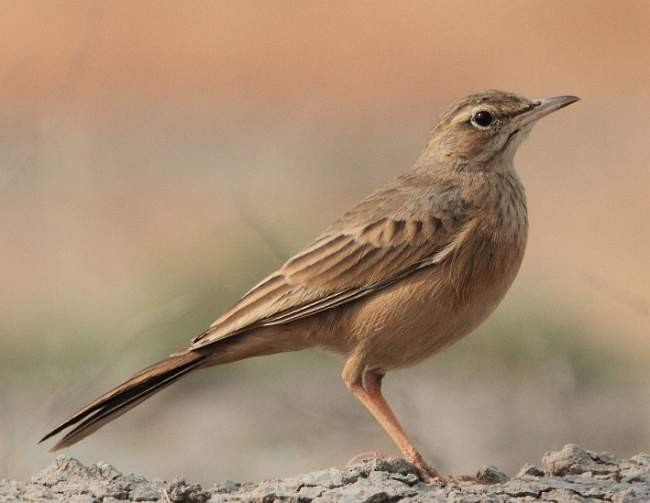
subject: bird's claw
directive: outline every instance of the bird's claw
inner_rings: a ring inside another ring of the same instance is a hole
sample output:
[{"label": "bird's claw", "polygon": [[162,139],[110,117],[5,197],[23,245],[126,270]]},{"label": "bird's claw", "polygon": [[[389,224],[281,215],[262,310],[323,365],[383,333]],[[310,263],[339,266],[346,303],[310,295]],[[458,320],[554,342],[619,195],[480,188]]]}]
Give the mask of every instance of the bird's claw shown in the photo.
[{"label": "bird's claw", "polygon": [[348,467],[365,462],[380,459],[391,459],[395,457],[387,453],[376,451],[370,451],[368,452],[364,452],[356,455],[352,458],[346,463],[346,467]]},{"label": "bird's claw", "polygon": [[445,485],[451,480],[449,478],[441,474],[426,462],[422,460],[411,461],[417,469],[421,480],[427,484],[432,484],[437,483]]}]

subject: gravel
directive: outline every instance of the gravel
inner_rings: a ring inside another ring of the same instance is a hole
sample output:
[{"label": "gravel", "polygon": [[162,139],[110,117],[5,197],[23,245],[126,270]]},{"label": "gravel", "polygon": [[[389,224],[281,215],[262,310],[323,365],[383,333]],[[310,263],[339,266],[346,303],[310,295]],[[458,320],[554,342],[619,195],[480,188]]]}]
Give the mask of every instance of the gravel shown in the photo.
[{"label": "gravel", "polygon": [[400,458],[377,459],[341,469],[331,468],[279,480],[267,480],[257,483],[220,482],[207,489],[179,478],[169,482],[158,480],[150,481],[139,475],[124,475],[110,465],[100,463],[88,467],[71,457],[59,456],[51,465],[27,481],[0,480],[0,502],[42,502],[62,501],[78,503],[118,503],[141,502],[177,503],[292,502],[299,503],[354,502],[366,503],[465,502],[608,502],[617,503],[650,502],[650,454],[640,454],[628,459],[617,459],[609,453],[595,453],[571,444],[559,451],[545,453],[540,467],[528,463],[512,478],[493,466],[481,468],[476,475],[476,481],[454,481],[445,485],[438,483],[426,484],[421,481],[413,465]]}]

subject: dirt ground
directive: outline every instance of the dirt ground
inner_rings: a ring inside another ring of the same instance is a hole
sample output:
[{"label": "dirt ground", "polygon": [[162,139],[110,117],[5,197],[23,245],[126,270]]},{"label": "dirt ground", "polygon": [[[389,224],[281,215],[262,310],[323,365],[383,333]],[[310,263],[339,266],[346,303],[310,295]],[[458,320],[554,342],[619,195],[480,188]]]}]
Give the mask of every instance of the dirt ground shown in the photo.
[{"label": "dirt ground", "polygon": [[230,502],[369,502],[483,502],[551,501],[556,502],[607,501],[622,503],[650,501],[650,455],[640,454],[628,459],[619,460],[607,453],[595,453],[571,444],[559,451],[545,453],[540,467],[527,463],[513,478],[493,467],[481,468],[473,481],[452,481],[445,483],[423,483],[413,465],[400,458],[376,459],[342,469],[331,468],[280,480],[268,480],[257,483],[220,482],[207,489],[179,478],[169,482],[158,480],[149,481],[140,475],[123,475],[111,465],[100,463],[88,467],[71,457],[61,456],[47,468],[26,482],[7,480],[0,481],[0,502],[16,502],[67,501],[79,503],[105,503],[154,501],[183,503]]}]

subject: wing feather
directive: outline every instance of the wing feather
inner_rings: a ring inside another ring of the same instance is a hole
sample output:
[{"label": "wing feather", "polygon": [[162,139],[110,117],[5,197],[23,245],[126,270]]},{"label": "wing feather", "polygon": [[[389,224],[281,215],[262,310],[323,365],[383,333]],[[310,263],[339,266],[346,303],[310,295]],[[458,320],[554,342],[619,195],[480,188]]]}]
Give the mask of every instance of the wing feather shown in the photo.
[{"label": "wing feather", "polygon": [[291,258],[279,269],[246,293],[238,303],[214,322],[209,329],[195,338],[190,349],[196,349],[210,344],[229,336],[259,327],[287,323],[349,303],[369,295],[398,281],[423,267],[429,267],[448,255],[466,223],[445,217],[445,213],[430,206],[423,211],[415,211],[411,208],[403,209],[413,202],[399,197],[401,192],[393,186],[383,192],[372,195],[346,214],[308,247]]}]

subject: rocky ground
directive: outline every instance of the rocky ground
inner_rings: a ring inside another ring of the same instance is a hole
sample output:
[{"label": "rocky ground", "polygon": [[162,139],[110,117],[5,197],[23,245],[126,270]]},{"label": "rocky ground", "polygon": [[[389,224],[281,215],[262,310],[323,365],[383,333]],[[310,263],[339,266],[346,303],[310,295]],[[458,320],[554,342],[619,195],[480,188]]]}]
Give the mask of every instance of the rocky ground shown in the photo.
[{"label": "rocky ground", "polygon": [[480,482],[456,482],[445,485],[422,483],[412,465],[400,458],[369,461],[342,469],[332,468],[280,480],[269,480],[257,483],[220,482],[207,489],[180,479],[169,482],[157,480],[149,481],[138,475],[124,475],[107,463],[85,466],[73,458],[62,456],[28,482],[0,480],[0,502],[19,502],[64,501],[78,503],[100,503],[157,502],[163,503],[298,502],[304,503],[347,502],[381,503],[386,502],[527,502],[542,501],[555,502],[610,501],[615,503],[650,502],[650,455],[642,454],[621,461],[606,453],[597,454],[568,444],[561,451],[547,453],[543,458],[541,467],[527,464],[512,478],[492,467],[481,469],[477,475]]}]

